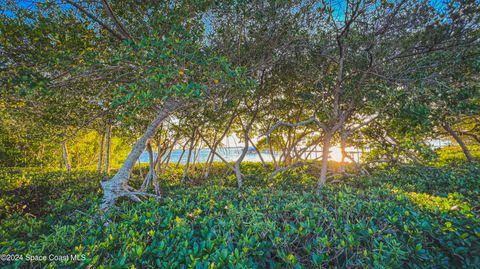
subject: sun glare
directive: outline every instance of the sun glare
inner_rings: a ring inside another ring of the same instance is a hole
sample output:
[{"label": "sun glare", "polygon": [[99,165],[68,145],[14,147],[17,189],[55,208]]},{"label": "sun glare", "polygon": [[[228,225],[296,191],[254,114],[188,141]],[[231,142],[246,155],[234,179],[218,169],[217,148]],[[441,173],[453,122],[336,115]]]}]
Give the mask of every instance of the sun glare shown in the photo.
[{"label": "sun glare", "polygon": [[334,146],[336,147],[332,147],[330,152],[329,159],[333,161],[340,162],[342,158],[341,148]]},{"label": "sun glare", "polygon": [[[342,159],[342,155],[341,148],[337,146],[335,146],[330,149],[330,151],[329,160],[337,162],[340,162]],[[345,158],[344,162],[350,162],[352,161],[348,158]],[[346,148],[347,154],[350,148]]]}]

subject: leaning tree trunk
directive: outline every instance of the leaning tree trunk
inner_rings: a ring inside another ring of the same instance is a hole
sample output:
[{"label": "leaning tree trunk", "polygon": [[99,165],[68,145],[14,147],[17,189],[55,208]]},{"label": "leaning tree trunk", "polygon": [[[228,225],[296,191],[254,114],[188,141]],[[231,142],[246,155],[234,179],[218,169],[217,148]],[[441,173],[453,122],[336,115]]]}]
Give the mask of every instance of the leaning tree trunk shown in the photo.
[{"label": "leaning tree trunk", "polygon": [[218,152],[213,150],[213,148],[208,142],[202,135],[199,131],[198,134],[200,138],[205,144],[213,153],[216,156],[230,169],[233,171],[235,171],[235,167],[233,166],[223,157]]},{"label": "leaning tree trunk", "polygon": [[169,149],[169,152],[165,161],[163,164],[163,169],[159,168],[159,170],[163,175],[165,172],[168,168],[171,158],[171,156],[173,152],[175,146],[176,140],[172,144]]},{"label": "leaning tree trunk", "polygon": [[272,139],[268,138],[269,151],[273,161],[275,168],[278,168],[278,166],[275,155],[274,156],[274,152],[271,140]]},{"label": "leaning tree trunk", "polygon": [[462,149],[463,152],[469,162],[473,162],[474,161],[474,157],[473,156],[464,142],[458,133],[454,130],[451,127],[448,123],[444,123],[446,124],[443,124],[443,128],[453,137]]},{"label": "leaning tree trunk", "polygon": [[70,165],[68,151],[66,143],[66,141],[63,141],[62,143],[62,147],[63,155],[65,166],[67,170],[68,171],[70,172],[71,171],[71,167]]},{"label": "leaning tree trunk", "polygon": [[99,156],[98,165],[97,169],[98,173],[101,173],[102,169],[103,154],[104,148],[105,133],[102,133],[102,137],[101,140]]},{"label": "leaning tree trunk", "polygon": [[319,179],[318,186],[319,188],[323,186],[326,182],[327,175],[328,169],[328,162],[330,150],[330,144],[332,136],[331,134],[327,133],[326,133],[324,138],[322,152],[322,153],[321,174]]},{"label": "leaning tree trunk", "polygon": [[112,126],[109,124],[106,131],[107,132],[106,139],[106,145],[105,164],[105,172],[108,176],[109,175],[110,169],[110,163],[111,145],[111,136]]},{"label": "leaning tree trunk", "polygon": [[156,132],[161,124],[172,112],[180,107],[179,103],[173,100],[167,100],[163,108],[156,116],[148,126],[143,135],[138,139],[124,163],[113,178],[107,181],[102,181],[101,183],[104,193],[100,208],[101,210],[106,211],[117,202],[116,201],[119,197],[126,196],[133,198],[136,195],[128,190],[128,180],[136,162],[144,150],[148,141]]},{"label": "leaning tree trunk", "polygon": [[157,157],[154,163],[157,168],[156,173],[157,177],[160,174],[164,161],[162,161],[162,159],[167,150],[168,149],[161,146],[160,146],[158,150],[157,151]]},{"label": "leaning tree trunk", "polygon": [[214,160],[218,146],[222,141],[226,135],[227,135],[236,116],[236,112],[235,111],[227,124],[227,125],[224,131],[218,140],[216,140],[214,139],[213,149],[212,147],[210,153],[211,153],[211,157],[209,162],[207,158],[207,169],[205,174],[205,178],[207,178],[209,176],[211,168],[211,166],[214,161]]},{"label": "leaning tree trunk", "polygon": [[187,140],[185,144],[182,147],[182,152],[176,164],[176,168],[178,168],[182,160],[185,153],[185,149],[189,141]]},{"label": "leaning tree trunk", "polygon": [[253,142],[251,138],[249,136],[249,140],[252,145],[252,146],[255,150],[256,151],[258,156],[262,163],[262,167],[265,168],[266,166],[265,160],[264,159],[261,153],[261,152]]}]

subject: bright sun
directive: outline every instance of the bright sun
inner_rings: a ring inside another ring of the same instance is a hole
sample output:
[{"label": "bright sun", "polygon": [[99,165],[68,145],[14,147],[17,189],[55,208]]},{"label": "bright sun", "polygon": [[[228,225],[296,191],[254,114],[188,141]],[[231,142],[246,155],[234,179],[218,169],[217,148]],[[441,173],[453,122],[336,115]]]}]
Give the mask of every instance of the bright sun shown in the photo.
[{"label": "bright sun", "polygon": [[329,159],[333,161],[340,162],[342,158],[341,148],[340,148],[336,146],[331,148],[330,153]]},{"label": "bright sun", "polygon": [[[336,161],[336,162],[340,162],[342,158],[342,155],[341,148],[337,146],[335,146],[330,149],[330,151],[329,160]],[[343,161],[348,163],[352,161],[351,160],[347,158]],[[350,148],[346,148],[347,154]]]}]

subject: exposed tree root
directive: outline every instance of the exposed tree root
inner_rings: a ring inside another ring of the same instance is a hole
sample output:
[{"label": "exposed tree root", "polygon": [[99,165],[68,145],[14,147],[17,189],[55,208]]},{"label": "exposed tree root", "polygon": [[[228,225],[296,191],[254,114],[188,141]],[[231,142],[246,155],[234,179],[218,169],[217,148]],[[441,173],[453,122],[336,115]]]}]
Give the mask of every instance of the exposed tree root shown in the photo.
[{"label": "exposed tree root", "polygon": [[161,196],[145,192],[142,190],[137,190],[127,184],[119,185],[111,184],[111,181],[103,181],[101,182],[104,192],[104,196],[101,203],[100,208],[104,213],[109,209],[114,206],[115,202],[122,197],[127,197],[136,202],[142,202],[142,199],[149,197],[153,197],[157,199],[161,199]]},{"label": "exposed tree root", "polygon": [[136,190],[132,187],[131,186],[127,186],[125,190],[122,192],[120,194],[117,198],[117,199],[121,197],[127,197],[132,199],[133,201],[138,202],[142,202],[142,199],[140,198],[153,197],[157,199],[161,199],[161,196],[158,195],[145,192]]},{"label": "exposed tree root", "polygon": [[104,190],[104,196],[101,203],[100,208],[100,214],[97,216],[98,220],[102,221],[104,226],[111,225],[112,221],[104,216],[105,211],[106,212],[115,205],[115,203],[119,198],[126,197],[130,199],[135,202],[141,202],[148,197],[153,197],[158,200],[160,200],[161,196],[137,190],[129,185],[124,185],[120,188],[113,188],[113,184],[109,184],[108,185],[109,181],[102,181],[101,183]]}]

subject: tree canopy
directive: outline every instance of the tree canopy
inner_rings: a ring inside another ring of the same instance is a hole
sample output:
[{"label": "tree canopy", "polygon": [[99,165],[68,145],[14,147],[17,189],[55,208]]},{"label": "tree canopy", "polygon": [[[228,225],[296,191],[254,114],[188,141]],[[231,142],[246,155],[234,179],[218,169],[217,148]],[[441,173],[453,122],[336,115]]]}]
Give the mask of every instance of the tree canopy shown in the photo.
[{"label": "tree canopy", "polygon": [[[344,149],[349,146],[368,147],[361,158],[374,162],[427,162],[436,156],[428,143],[436,139],[450,139],[458,143],[469,161],[475,161],[468,145],[478,144],[479,72],[479,7],[474,0],[437,1],[349,1],[343,2],[313,1],[176,1],[172,2],[104,1],[97,2],[65,0],[24,3],[9,0],[2,4],[0,32],[2,117],[2,165],[58,165],[62,155],[66,166],[70,169],[68,145],[93,132],[89,139],[102,141],[90,149],[100,152],[98,163],[100,172],[105,150],[107,168],[110,163],[112,134],[133,148],[112,180],[103,181],[106,207],[123,195],[138,199],[126,185],[135,164],[144,150],[155,146],[162,155],[180,146],[191,150],[203,147],[210,148],[209,163],[219,156],[235,174],[240,188],[242,183],[241,163],[252,146],[261,157],[261,151],[270,151],[276,169],[271,176],[293,167],[316,164],[310,162],[312,152],[321,150],[319,188],[326,183],[329,172],[328,161],[331,148],[338,144],[342,149],[342,162],[353,158]],[[240,157],[231,165],[216,151],[225,137],[235,135],[243,143]],[[92,164],[92,156],[87,162],[77,161],[76,166]]]}]

